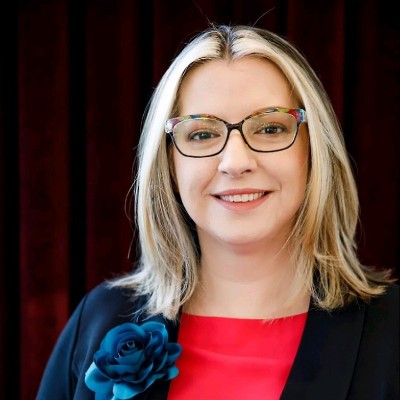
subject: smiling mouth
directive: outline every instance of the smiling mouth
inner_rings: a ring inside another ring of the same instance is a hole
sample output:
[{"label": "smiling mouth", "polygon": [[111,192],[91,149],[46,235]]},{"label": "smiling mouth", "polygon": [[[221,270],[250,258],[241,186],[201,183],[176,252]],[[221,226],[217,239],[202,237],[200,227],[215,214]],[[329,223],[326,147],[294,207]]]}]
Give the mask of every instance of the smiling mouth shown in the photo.
[{"label": "smiling mouth", "polygon": [[264,196],[265,196],[266,192],[260,192],[260,193],[240,194],[230,195],[218,196],[220,199],[228,202],[237,203],[241,203],[250,202],[258,199]]}]

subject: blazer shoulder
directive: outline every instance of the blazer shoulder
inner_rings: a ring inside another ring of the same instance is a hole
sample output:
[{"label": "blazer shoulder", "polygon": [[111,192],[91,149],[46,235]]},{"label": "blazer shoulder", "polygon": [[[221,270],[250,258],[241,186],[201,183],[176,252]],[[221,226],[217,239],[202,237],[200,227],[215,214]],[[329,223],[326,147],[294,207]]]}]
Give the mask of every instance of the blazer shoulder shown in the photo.
[{"label": "blazer shoulder", "polygon": [[382,295],[376,297],[366,304],[366,310],[369,315],[378,317],[383,318],[385,317],[390,320],[394,321],[398,319],[399,312],[400,296],[400,288],[397,283],[393,283],[388,285],[385,291]]},{"label": "blazer shoulder", "polygon": [[131,315],[135,312],[141,309],[145,302],[144,297],[137,295],[133,289],[127,289],[119,287],[113,287],[107,282],[102,282],[96,286],[86,294],[82,301],[84,310],[86,314],[94,312],[98,316],[99,313],[112,315],[123,314],[129,314]]}]

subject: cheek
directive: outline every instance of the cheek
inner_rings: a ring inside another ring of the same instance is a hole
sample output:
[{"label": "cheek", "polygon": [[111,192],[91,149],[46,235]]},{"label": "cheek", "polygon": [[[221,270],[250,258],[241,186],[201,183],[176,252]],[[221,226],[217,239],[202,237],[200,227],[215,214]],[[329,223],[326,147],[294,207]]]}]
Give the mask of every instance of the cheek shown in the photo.
[{"label": "cheek", "polygon": [[172,159],[173,165],[172,167],[174,180],[177,190],[182,196],[185,192],[188,196],[192,192],[203,193],[207,192],[208,185],[214,177],[217,171],[216,158],[193,158],[182,156],[175,148]]},{"label": "cheek", "polygon": [[308,180],[308,172],[309,168],[308,163],[308,156],[303,156],[296,158],[298,159],[293,160],[292,169],[291,173],[288,173],[288,180],[291,181],[297,195],[297,197],[301,197],[303,200],[305,193],[306,189]]},{"label": "cheek", "polygon": [[198,171],[203,171],[200,167],[193,165],[196,160],[187,157],[183,157],[179,152],[177,156],[175,153],[173,160],[173,177],[174,181],[175,191],[180,197],[185,207],[185,208],[192,203],[194,198],[199,196],[199,190],[201,190],[201,186],[202,174]]},{"label": "cheek", "polygon": [[291,198],[291,201],[295,204],[301,203],[304,198],[308,181],[309,169],[309,164],[308,147],[307,142],[303,141],[299,141],[298,146],[288,149],[287,153],[281,154],[283,157],[271,165],[271,170],[278,181],[284,193]]}]

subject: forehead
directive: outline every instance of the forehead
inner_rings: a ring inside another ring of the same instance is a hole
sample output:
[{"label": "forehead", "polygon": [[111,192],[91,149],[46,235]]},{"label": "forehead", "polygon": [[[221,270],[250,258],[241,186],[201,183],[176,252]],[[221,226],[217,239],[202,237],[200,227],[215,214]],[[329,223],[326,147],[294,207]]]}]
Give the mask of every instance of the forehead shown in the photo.
[{"label": "forehead", "polygon": [[293,108],[298,106],[298,102],[292,91],[287,79],[280,69],[273,63],[266,59],[250,56],[231,61],[221,60],[213,60],[197,66],[190,70],[183,79],[179,93],[178,107],[180,115],[202,113],[216,115],[227,120],[232,119],[236,121],[252,113],[257,110],[269,107],[282,107]]}]

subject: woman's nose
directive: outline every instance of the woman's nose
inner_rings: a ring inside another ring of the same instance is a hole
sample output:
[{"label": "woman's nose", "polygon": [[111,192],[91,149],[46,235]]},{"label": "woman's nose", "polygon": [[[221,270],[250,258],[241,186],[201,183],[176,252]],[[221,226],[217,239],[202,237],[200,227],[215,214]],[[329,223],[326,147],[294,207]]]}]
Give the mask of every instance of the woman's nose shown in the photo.
[{"label": "woman's nose", "polygon": [[220,162],[218,167],[218,171],[233,177],[239,177],[245,173],[250,172],[256,168],[255,153],[246,144],[239,131],[235,130],[231,132],[231,133],[224,149],[220,155]]}]

